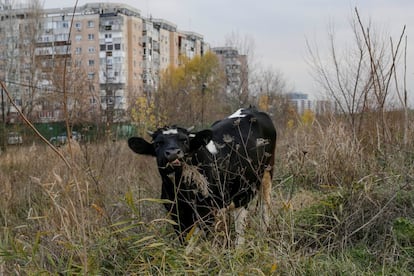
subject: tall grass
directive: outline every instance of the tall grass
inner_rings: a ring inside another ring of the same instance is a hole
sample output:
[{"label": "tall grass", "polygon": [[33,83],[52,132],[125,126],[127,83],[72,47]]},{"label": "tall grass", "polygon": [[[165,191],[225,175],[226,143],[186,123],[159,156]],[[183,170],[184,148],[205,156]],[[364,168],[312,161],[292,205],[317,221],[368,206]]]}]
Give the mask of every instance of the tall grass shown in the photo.
[{"label": "tall grass", "polygon": [[69,160],[71,169],[50,149],[42,145],[12,148],[0,156],[0,218],[2,226],[0,234],[0,274],[46,274],[153,275],[188,274],[212,275],[219,274],[275,275],[392,274],[410,274],[414,272],[414,212],[413,165],[414,147],[400,147],[395,143],[380,151],[370,151],[364,142],[353,139],[344,125],[337,121],[325,123],[300,124],[296,127],[286,130],[278,142],[273,193],[273,204],[270,229],[264,233],[261,227],[259,208],[254,204],[245,236],[246,246],[236,249],[222,242],[223,233],[218,232],[205,238],[201,237],[189,255],[172,230],[173,222],[167,217],[160,197],[160,179],[153,158],[132,154],[124,141],[109,141],[96,144],[72,145],[72,154],[64,147],[59,149]]}]

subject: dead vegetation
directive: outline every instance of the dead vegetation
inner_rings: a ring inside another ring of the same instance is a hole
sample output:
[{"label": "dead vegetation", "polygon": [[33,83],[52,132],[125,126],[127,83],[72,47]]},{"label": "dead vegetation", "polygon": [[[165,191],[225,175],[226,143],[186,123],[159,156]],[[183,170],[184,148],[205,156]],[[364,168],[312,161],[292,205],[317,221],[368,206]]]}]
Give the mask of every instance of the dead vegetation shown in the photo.
[{"label": "dead vegetation", "polygon": [[223,245],[220,232],[206,238],[200,237],[197,247],[188,255],[178,241],[160,200],[160,181],[153,158],[133,155],[124,141],[110,141],[97,144],[72,145],[72,154],[67,154],[67,148],[59,148],[71,163],[71,169],[51,150],[42,145],[12,148],[0,157],[0,183],[0,217],[3,225],[0,237],[0,268],[3,273],[28,274],[46,273],[121,274],[169,274],[173,273],[216,274],[224,273],[269,274],[317,274],[321,272],[337,273],[344,270],[367,274],[408,274],[414,272],[414,264],[412,260],[414,237],[413,146],[407,146],[401,151],[394,145],[375,152],[366,151],[367,147],[352,140],[346,127],[337,120],[323,124],[315,122],[285,130],[278,143],[270,230],[265,234],[260,226],[260,210],[250,217],[245,247],[237,250]]},{"label": "dead vegetation", "polygon": [[[357,41],[357,63],[364,61],[364,72],[357,70],[355,75],[338,73],[360,67],[350,64],[341,65],[339,56],[334,55],[333,79],[319,59],[315,60],[316,69],[331,94],[342,97],[334,99],[342,106],[342,115],[328,118],[299,118],[291,124],[279,118],[282,126],[278,140],[270,226],[267,232],[261,230],[260,211],[250,217],[248,229],[245,234],[246,245],[238,250],[221,243],[221,233],[199,238],[196,246],[189,255],[176,237],[160,200],[160,179],[153,159],[132,154],[124,141],[107,141],[96,143],[74,144],[58,149],[38,144],[28,147],[11,148],[0,156],[0,275],[65,274],[104,275],[169,275],[173,274],[230,275],[338,275],[346,273],[360,275],[412,275],[414,271],[414,144],[408,137],[413,137],[412,116],[405,101],[406,87],[399,88],[401,81],[397,81],[396,59],[405,31],[405,27],[397,44],[391,42],[390,60],[377,55],[369,34],[357,14],[354,29]],[[401,102],[402,110],[390,111],[386,101],[393,86]],[[359,84],[365,81],[363,86],[346,87],[345,84]],[[354,76],[343,80],[341,76]],[[297,116],[287,116],[289,121]]]}]

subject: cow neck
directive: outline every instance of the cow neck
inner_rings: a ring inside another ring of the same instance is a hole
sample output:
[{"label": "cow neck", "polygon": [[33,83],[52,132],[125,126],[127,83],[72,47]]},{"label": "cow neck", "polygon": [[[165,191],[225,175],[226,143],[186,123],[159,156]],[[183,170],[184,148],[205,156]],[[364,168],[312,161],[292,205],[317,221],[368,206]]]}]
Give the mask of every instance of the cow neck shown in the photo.
[{"label": "cow neck", "polygon": [[187,164],[183,163],[181,167],[177,168],[173,171],[165,175],[176,188],[180,186],[188,188],[193,188],[195,193],[200,193],[203,197],[207,197],[210,194],[208,185],[208,181],[204,175],[200,172],[197,166]]},{"label": "cow neck", "polygon": [[181,178],[183,168],[181,166],[179,167],[173,167],[173,170],[171,171],[168,169],[162,169],[163,173],[164,176],[169,179],[171,183],[172,183],[174,187],[178,184]]}]

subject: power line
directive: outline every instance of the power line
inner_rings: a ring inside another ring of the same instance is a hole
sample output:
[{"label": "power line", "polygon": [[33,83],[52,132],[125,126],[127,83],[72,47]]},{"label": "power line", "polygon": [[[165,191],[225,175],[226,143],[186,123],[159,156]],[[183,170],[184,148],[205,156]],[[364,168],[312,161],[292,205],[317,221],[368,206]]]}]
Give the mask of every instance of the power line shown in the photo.
[{"label": "power line", "polygon": [[42,90],[46,90],[51,92],[62,93],[63,95],[64,91],[56,89],[51,89],[39,86],[32,85],[20,82],[7,80],[1,79],[0,80],[0,81],[6,83],[20,86],[25,87],[37,89]]}]

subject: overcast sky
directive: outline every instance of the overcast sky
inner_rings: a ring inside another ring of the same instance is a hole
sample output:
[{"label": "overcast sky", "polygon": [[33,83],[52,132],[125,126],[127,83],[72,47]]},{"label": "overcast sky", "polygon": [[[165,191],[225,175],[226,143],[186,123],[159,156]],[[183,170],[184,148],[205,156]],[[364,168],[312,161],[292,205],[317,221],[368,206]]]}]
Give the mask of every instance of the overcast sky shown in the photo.
[{"label": "overcast sky", "polygon": [[[364,24],[368,25],[369,21],[383,33],[393,37],[397,41],[405,24],[407,26],[408,44],[408,57],[414,57],[410,49],[414,49],[414,0],[255,0],[112,0],[113,3],[124,3],[141,10],[141,14],[146,17],[150,15],[155,18],[161,18],[176,24],[180,30],[193,31],[203,35],[206,42],[213,46],[223,46],[226,38],[232,33],[237,33],[241,38],[248,37],[254,41],[254,51],[256,60],[265,68],[270,67],[282,73],[288,84],[293,90],[316,95],[319,90],[309,73],[310,69],[306,61],[309,56],[307,52],[306,39],[317,44],[319,48],[323,50],[327,47],[327,33],[329,25],[333,25],[339,41],[345,45],[351,41],[350,19],[354,14],[354,8],[357,7]],[[67,0],[44,0],[44,8],[72,7],[77,1]],[[409,85],[414,85],[410,80],[414,78],[414,62],[408,62],[407,77],[408,75],[409,92],[413,92],[414,88]],[[88,2],[109,2],[96,0],[95,1],[79,0],[78,7]]]}]

